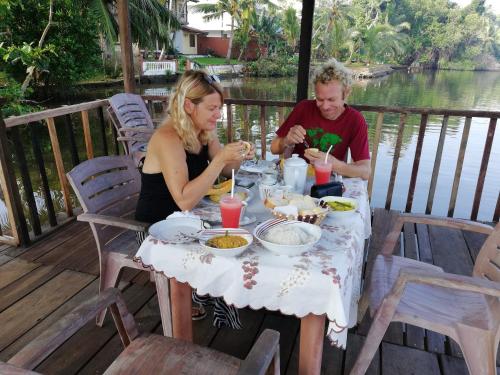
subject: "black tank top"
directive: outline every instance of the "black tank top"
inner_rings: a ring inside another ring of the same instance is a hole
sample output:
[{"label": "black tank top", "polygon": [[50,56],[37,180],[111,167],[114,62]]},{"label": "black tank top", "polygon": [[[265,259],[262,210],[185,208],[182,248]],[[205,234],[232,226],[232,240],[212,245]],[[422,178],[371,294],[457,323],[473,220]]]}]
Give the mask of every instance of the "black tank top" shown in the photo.
[{"label": "black tank top", "polygon": [[[135,219],[147,223],[154,223],[164,219],[175,211],[181,211],[175,202],[166,184],[162,173],[154,173],[152,174],[142,173],[142,166],[140,169],[142,182],[140,195],[138,201],[135,215]],[[204,145],[199,154],[194,154],[186,151],[186,162],[188,167],[189,177],[190,181],[196,178],[206,169],[209,160],[208,155],[208,145]]]}]

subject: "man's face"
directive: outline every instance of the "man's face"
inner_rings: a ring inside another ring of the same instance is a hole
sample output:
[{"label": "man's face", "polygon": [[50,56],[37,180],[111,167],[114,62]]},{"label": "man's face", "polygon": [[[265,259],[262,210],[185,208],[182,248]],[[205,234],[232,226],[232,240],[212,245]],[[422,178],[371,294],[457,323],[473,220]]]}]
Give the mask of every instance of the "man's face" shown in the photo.
[{"label": "man's face", "polygon": [[342,83],[338,81],[332,81],[325,84],[319,82],[315,84],[315,96],[316,104],[323,117],[330,120],[334,120],[338,118],[343,111],[346,97],[345,91]]}]

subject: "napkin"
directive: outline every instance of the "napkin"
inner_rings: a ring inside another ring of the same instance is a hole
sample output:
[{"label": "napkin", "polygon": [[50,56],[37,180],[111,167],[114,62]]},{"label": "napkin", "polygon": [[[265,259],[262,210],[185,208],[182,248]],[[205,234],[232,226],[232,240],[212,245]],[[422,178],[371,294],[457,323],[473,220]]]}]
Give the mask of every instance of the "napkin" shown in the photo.
[{"label": "napkin", "polygon": [[192,218],[196,219],[201,220],[201,217],[189,211],[175,211],[175,212],[168,216],[166,217],[169,218],[181,218],[179,217],[188,218]]}]

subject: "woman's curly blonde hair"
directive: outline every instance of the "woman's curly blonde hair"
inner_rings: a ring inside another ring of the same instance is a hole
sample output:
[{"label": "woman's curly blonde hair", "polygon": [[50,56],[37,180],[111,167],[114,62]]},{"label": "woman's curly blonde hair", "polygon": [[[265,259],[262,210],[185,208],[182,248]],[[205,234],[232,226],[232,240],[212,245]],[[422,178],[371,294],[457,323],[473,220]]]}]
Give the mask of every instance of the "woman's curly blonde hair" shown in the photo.
[{"label": "woman's curly blonde hair", "polygon": [[343,85],[345,90],[346,89],[352,86],[352,72],[348,69],[341,63],[336,60],[337,59],[332,58],[324,64],[316,69],[313,74],[312,79],[314,84],[319,83],[325,84],[335,80],[340,81]]},{"label": "woman's curly blonde hair", "polygon": [[222,89],[213,79],[209,74],[201,70],[189,70],[184,73],[178,81],[174,91],[170,98],[168,111],[173,127],[182,141],[184,149],[190,152],[195,152],[199,151],[200,144],[206,145],[212,136],[211,132],[201,131],[198,136],[192,118],[187,114],[184,107],[185,99],[189,99],[192,103],[196,105],[202,102],[205,96],[215,93],[219,93],[221,100],[221,104],[224,101]]}]

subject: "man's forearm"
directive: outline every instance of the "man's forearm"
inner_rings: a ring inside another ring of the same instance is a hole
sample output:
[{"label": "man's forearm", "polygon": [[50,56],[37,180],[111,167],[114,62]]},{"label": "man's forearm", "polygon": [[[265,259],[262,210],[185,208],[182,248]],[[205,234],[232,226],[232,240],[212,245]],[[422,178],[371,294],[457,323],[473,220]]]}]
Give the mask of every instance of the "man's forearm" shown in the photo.
[{"label": "man's forearm", "polygon": [[366,164],[365,162],[359,163],[351,163],[341,162],[334,168],[334,172],[335,172],[343,176],[350,177],[358,177],[368,181],[371,173],[371,167],[369,161]]},{"label": "man's forearm", "polygon": [[290,148],[290,146],[287,146],[285,143],[285,138],[283,137],[277,137],[272,141],[271,146],[271,150],[272,154],[281,154],[285,153],[286,150]]}]

